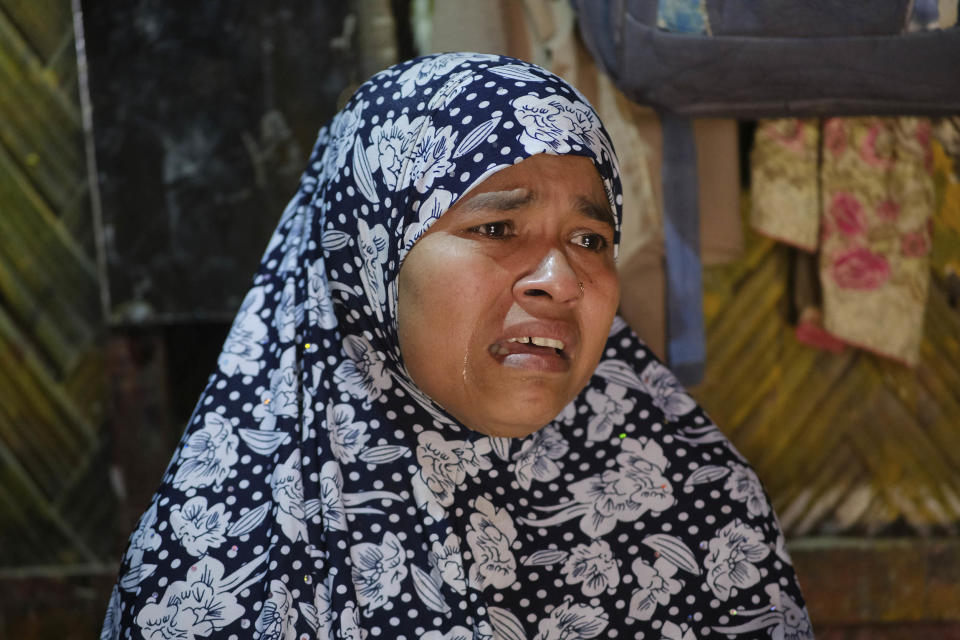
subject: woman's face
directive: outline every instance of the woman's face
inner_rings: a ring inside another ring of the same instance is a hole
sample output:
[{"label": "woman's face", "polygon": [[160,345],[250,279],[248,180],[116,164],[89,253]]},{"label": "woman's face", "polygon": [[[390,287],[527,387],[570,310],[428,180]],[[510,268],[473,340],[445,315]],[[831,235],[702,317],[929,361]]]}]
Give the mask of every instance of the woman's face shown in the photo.
[{"label": "woman's face", "polygon": [[614,220],[597,171],[588,157],[536,155],[492,175],[460,200],[437,221],[409,252],[399,273],[398,324],[400,348],[409,374],[421,389],[466,426],[489,435],[517,437],[528,435],[551,421],[586,385],[599,361],[618,304],[619,292],[613,257]]}]

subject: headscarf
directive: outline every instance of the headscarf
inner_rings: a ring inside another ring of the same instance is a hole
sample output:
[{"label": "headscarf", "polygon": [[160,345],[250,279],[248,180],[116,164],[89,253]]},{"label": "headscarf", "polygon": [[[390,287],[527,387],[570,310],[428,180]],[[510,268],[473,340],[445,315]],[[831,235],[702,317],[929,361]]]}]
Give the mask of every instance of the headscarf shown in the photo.
[{"label": "headscarf", "polygon": [[756,474],[622,320],[615,320],[600,363],[589,384],[554,421],[523,439],[489,437],[464,427],[420,391],[404,370],[396,335],[397,276],[404,257],[420,236],[462,195],[494,172],[538,153],[581,155],[592,159],[619,221],[620,185],[612,144],[588,102],[563,80],[532,64],[494,55],[458,53],[423,57],[394,66],[366,82],[319,136],[296,194],[284,212],[160,488],[129,541],[104,625],[103,638],[405,639],[410,640],[570,640],[594,638],[810,637],[809,622],[776,519]]}]

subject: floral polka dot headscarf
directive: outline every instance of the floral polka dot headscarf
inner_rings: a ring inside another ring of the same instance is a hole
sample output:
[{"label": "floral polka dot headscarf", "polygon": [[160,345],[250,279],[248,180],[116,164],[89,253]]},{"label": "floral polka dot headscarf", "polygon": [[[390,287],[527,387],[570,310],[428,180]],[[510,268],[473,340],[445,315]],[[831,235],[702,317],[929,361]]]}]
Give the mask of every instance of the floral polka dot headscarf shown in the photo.
[{"label": "floral polka dot headscarf", "polygon": [[533,64],[493,55],[454,53],[419,58],[390,68],[368,81],[320,134],[297,193],[284,212],[211,376],[160,487],[129,541],[103,627],[102,638],[187,638],[461,640],[574,640],[594,638],[813,637],[775,515],[755,473],[621,320],[615,320],[603,357],[588,387],[550,424],[524,439],[493,438],[466,429],[426,397],[404,373],[396,335],[397,275],[404,256],[423,233],[465,192],[493,173],[537,153],[574,154],[592,158],[619,221],[621,190],[612,144],[589,103],[564,81]]}]

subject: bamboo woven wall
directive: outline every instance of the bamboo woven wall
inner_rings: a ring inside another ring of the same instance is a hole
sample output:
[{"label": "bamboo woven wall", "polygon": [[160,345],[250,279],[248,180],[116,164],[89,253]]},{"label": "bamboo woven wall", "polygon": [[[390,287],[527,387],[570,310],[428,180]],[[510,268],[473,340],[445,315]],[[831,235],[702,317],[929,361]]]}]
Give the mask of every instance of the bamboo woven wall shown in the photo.
[{"label": "bamboo woven wall", "polygon": [[80,111],[72,13],[69,0],[0,0],[0,577],[95,570],[114,566],[115,502],[108,482],[103,429],[104,367],[103,336]]},{"label": "bamboo woven wall", "polygon": [[[693,393],[756,468],[767,487],[788,536],[919,536],[955,535],[960,524],[960,312],[949,304],[947,286],[935,270],[932,275],[920,365],[914,370],[854,348],[838,355],[814,349],[797,342],[789,316],[790,249],[748,231],[746,255],[731,265],[704,270],[708,352],[706,380]],[[960,260],[960,236],[945,222],[942,208],[935,228],[943,251]],[[960,210],[946,212],[960,219]]]}]

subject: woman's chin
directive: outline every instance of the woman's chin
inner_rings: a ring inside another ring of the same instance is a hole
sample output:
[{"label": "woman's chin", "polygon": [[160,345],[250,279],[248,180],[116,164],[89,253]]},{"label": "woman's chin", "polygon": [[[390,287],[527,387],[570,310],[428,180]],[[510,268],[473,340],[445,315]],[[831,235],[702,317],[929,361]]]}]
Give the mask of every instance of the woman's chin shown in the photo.
[{"label": "woman's chin", "polygon": [[492,437],[523,438],[537,431],[553,421],[566,404],[558,408],[554,406],[549,407],[536,407],[524,406],[522,410],[507,413],[482,416],[469,421],[462,421],[468,428]]},{"label": "woman's chin", "polygon": [[472,430],[491,437],[512,438],[523,438],[539,430],[550,421],[539,424],[508,424],[467,426]]}]

